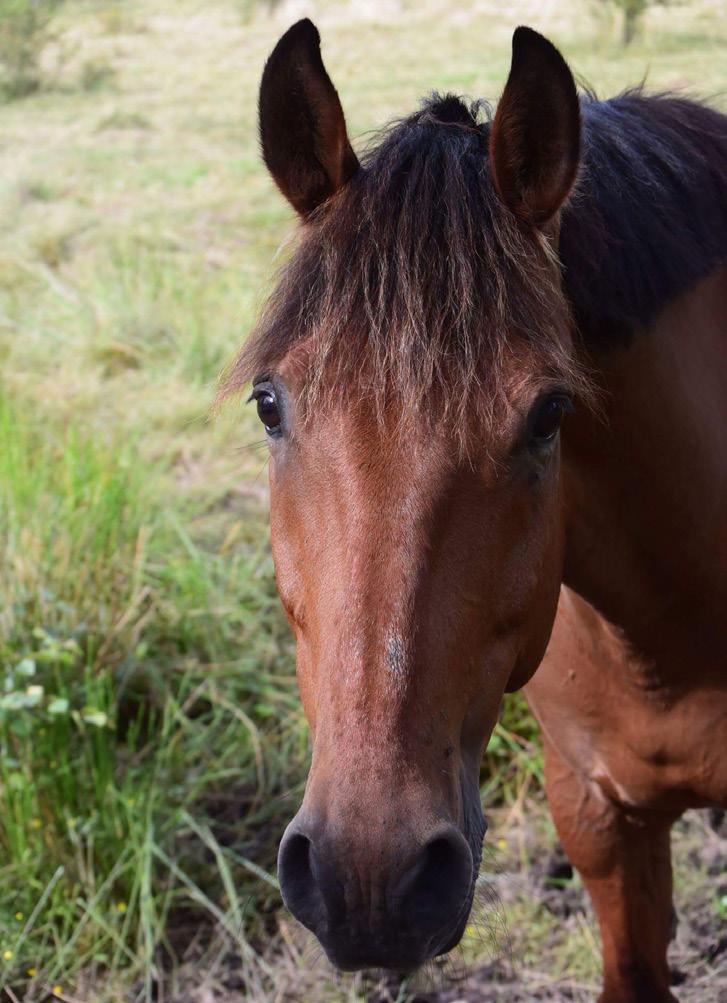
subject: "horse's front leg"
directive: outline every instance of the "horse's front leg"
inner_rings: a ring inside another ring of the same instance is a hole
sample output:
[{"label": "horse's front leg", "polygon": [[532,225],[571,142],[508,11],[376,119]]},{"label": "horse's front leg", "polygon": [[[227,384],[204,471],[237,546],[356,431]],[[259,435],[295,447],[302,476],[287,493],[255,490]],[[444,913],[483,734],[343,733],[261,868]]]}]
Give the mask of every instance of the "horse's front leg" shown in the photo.
[{"label": "horse's front leg", "polygon": [[591,898],[600,926],[603,953],[604,985],[599,1003],[675,1003],[676,999],[671,993],[667,951],[673,925],[670,831],[675,816],[641,812],[630,814],[607,798],[598,785],[570,767],[546,738],[545,745],[546,790],[553,818],[564,849],[580,873]]}]

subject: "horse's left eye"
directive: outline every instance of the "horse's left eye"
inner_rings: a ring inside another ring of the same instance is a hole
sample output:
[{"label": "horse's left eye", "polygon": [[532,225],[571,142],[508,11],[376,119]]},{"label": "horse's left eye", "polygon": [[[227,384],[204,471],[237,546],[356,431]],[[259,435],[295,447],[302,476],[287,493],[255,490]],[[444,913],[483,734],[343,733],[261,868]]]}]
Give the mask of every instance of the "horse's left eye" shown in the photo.
[{"label": "horse's left eye", "polygon": [[266,430],[270,434],[277,434],[280,428],[281,418],[275,393],[272,388],[266,388],[254,391],[254,395],[256,402],[258,415]]},{"label": "horse's left eye", "polygon": [[563,394],[556,394],[548,397],[539,405],[533,417],[530,434],[532,444],[536,446],[546,445],[554,440],[560,428],[564,414],[571,409],[571,403],[568,397]]}]

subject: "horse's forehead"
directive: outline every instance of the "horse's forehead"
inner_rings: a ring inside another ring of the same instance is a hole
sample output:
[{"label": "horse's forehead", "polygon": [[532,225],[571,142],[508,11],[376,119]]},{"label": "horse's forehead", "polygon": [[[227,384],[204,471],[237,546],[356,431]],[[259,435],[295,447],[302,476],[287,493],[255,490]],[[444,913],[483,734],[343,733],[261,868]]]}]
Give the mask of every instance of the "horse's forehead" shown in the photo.
[{"label": "horse's forehead", "polygon": [[401,416],[396,410],[390,415],[377,416],[373,406],[359,400],[354,403],[326,404],[318,415],[308,415],[303,427],[295,432],[300,453],[324,471],[336,472],[359,485],[361,491],[383,488],[392,496],[407,496],[425,487],[430,489],[443,484],[454,474],[458,464],[456,433],[443,422],[433,425],[424,417]]},{"label": "horse's forehead", "polygon": [[[476,419],[489,412],[493,433],[507,430],[507,426],[543,388],[555,384],[570,385],[573,366],[569,351],[553,352],[551,346],[522,338],[514,332],[506,346],[492,346],[491,374],[473,374],[469,383],[446,376],[446,363],[434,368],[440,372],[429,372],[431,365],[425,358],[419,383],[408,376],[404,379],[394,370],[388,373],[376,369],[374,349],[360,352],[354,366],[347,366],[341,372],[336,354],[321,364],[317,354],[319,334],[314,333],[295,342],[275,365],[275,370],[297,406],[314,401],[313,411],[301,406],[297,416],[315,420],[317,410],[327,419],[341,420],[373,440],[379,434],[385,439],[398,425],[413,433],[418,425],[429,438],[433,427],[439,439],[446,439],[449,419],[451,428],[459,399],[466,400],[477,407]],[[382,400],[391,407],[388,416],[381,415]],[[341,336],[341,353],[346,353],[345,331]],[[415,396],[423,386],[429,391],[422,399]],[[489,333],[485,327],[480,334],[486,343]],[[397,342],[396,330],[391,331],[391,341]],[[436,415],[440,417],[432,426],[431,418]]]}]

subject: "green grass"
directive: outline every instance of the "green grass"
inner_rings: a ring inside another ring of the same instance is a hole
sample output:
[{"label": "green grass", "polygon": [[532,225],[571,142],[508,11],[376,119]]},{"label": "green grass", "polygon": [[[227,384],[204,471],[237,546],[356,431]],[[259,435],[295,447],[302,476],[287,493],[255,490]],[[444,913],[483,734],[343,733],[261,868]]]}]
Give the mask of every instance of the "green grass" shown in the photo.
[{"label": "green grass", "polygon": [[[183,523],[200,517],[194,506],[177,512],[163,508],[138,464],[138,444],[90,434],[74,422],[53,436],[5,394],[0,402],[0,538],[3,542],[0,596],[3,618],[0,718],[0,881],[6,893],[0,903],[0,954],[3,976],[11,984],[30,969],[38,969],[37,982],[67,981],[76,971],[100,966],[151,975],[166,918],[190,899],[198,910],[212,914],[212,901],[241,938],[247,916],[225,886],[225,853],[205,864],[205,821],[208,807],[235,787],[239,819],[228,824],[237,865],[244,875],[245,842],[269,820],[268,799],[298,783],[305,754],[289,677],[290,644],[278,613],[265,537],[242,526],[235,551],[199,547]],[[256,906],[270,898],[270,882],[259,887]],[[264,727],[273,753],[264,754],[260,729]],[[262,861],[268,867],[275,853],[272,845]]]},{"label": "green grass", "polygon": [[[237,0],[202,5],[190,0],[75,0],[59,6],[41,63],[47,70],[34,93],[0,106],[0,722],[0,982],[24,1000],[44,999],[56,984],[71,998],[89,1000],[152,999],[163,973],[165,985],[189,964],[213,967],[228,948],[242,959],[249,992],[257,1001],[287,990],[295,999],[363,999],[362,980],[335,981],[313,964],[282,916],[273,873],[277,839],[302,792],[308,744],[293,680],[293,648],[275,594],[266,530],[266,455],[251,411],[235,404],[212,423],[207,416],[217,374],[247,331],[270,283],[294,221],[259,163],[255,126],[256,93],[262,64],[289,18]],[[433,1],[365,18],[331,0],[312,5],[323,31],[325,54],[359,147],[371,129],[410,110],[433,87],[495,98],[506,76],[511,27],[524,18],[556,39],[581,75],[605,94],[648,76],[653,86],[685,86],[719,96],[727,81],[724,25],[708,0],[651,9],[635,42],[623,53],[616,19],[584,3],[534,16],[530,5],[444,12]],[[517,807],[541,786],[541,763],[533,721],[519,698],[511,698],[491,743],[483,775],[483,799]],[[563,963],[574,964],[588,931],[563,946]],[[524,905],[513,921],[533,929],[538,917]]]}]

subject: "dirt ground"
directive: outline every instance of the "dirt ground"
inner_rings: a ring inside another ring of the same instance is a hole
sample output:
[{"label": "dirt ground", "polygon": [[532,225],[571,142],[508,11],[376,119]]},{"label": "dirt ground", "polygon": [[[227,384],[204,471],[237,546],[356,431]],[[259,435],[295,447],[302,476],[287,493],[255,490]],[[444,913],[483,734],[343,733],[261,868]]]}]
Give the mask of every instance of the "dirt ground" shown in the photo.
[{"label": "dirt ground", "polygon": [[[183,971],[172,1003],[310,1003],[342,1001],[353,1003],[534,1003],[564,1001],[583,1003],[597,999],[600,980],[600,954],[597,931],[586,893],[556,843],[547,813],[542,805],[527,806],[493,815],[488,837],[494,847],[486,856],[473,920],[460,947],[452,956],[433,964],[409,983],[376,975],[344,976],[334,974],[318,947],[284,915],[278,918],[280,935],[273,953],[267,956],[276,974],[272,983],[256,976],[251,979],[249,966],[232,952],[218,953],[207,974],[197,961]],[[682,1003],[727,1003],[727,819],[722,812],[691,811],[673,829],[673,851],[678,928],[669,956],[675,994]]]},{"label": "dirt ground", "polygon": [[[669,956],[674,991],[682,1003],[727,1003],[727,821],[723,813],[689,812],[675,828],[673,838],[675,877],[675,900],[678,916],[677,932]],[[539,971],[536,965],[519,964],[515,954],[472,967],[463,986],[417,995],[416,1003],[526,1003],[532,1001],[590,1001],[594,999],[593,987],[570,978],[567,972]],[[527,873],[532,895],[567,928],[575,920],[586,918],[591,926],[593,918],[584,888],[578,880],[572,878],[566,858],[556,848],[543,868],[533,863]],[[564,930],[556,924],[548,933],[544,955],[557,954]],[[523,888],[507,889],[508,874],[500,894],[506,910],[511,894],[515,899],[523,894]]]}]

